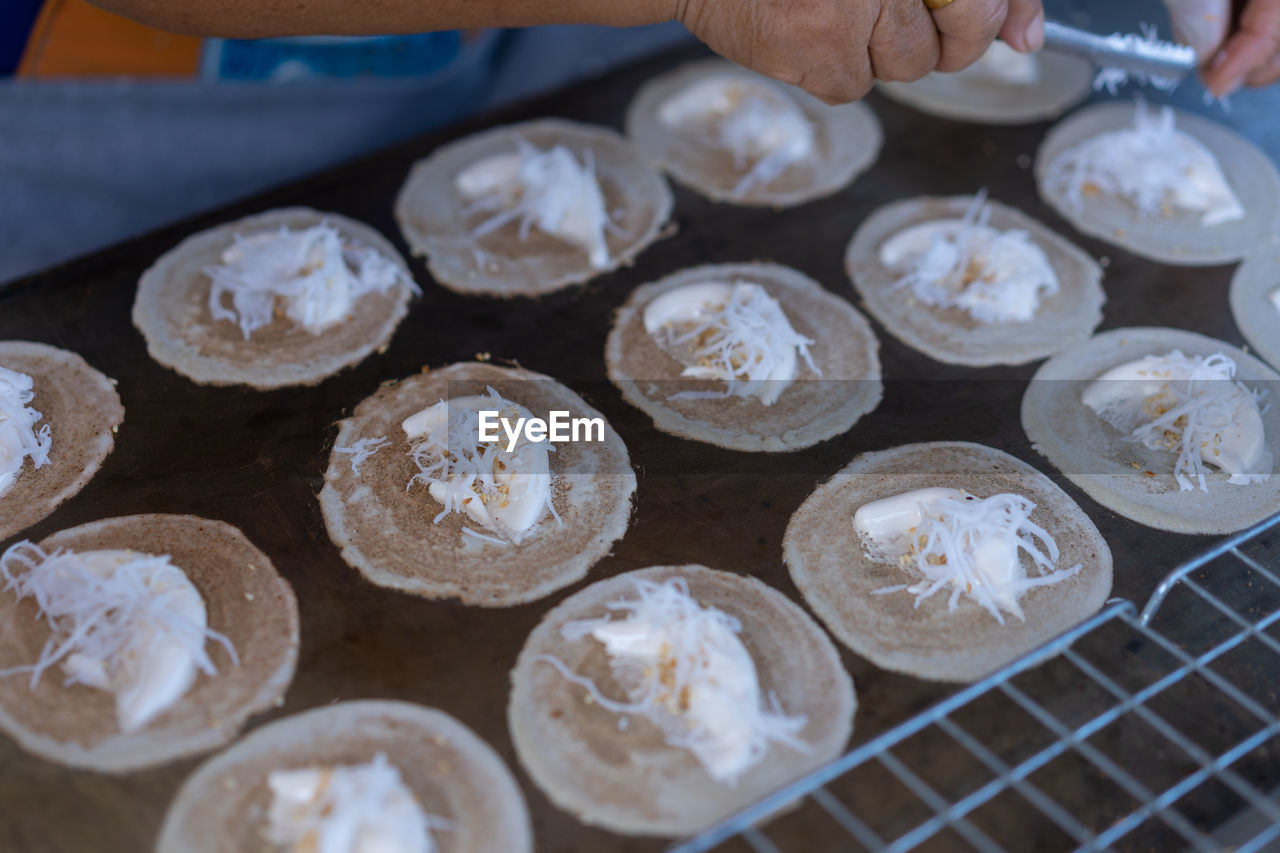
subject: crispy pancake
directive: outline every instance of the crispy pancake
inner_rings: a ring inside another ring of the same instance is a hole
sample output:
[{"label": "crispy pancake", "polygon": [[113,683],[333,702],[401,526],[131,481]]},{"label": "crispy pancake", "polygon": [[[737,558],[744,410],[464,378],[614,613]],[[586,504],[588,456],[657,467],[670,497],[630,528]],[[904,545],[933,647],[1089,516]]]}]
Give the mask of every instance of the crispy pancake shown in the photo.
[{"label": "crispy pancake", "polygon": [[[1110,549],[1092,522],[1068,495],[1037,470],[1010,455],[982,445],[962,442],[918,443],[859,456],[808,497],[789,522],[784,539],[784,559],[805,600],[840,641],[880,667],[931,680],[971,682],[990,674],[1093,614],[1107,600],[1113,579]],[[1056,566],[1064,570],[1081,563],[1080,572],[1055,584],[1029,590],[1019,599],[1026,621],[1006,614],[1003,626],[979,604],[965,596],[952,612],[942,591],[915,607],[916,596],[904,591],[876,595],[875,590],[920,580],[920,574],[868,558],[852,518],[858,508],[872,501],[932,486],[964,489],[982,498],[1002,493],[1022,494],[1037,505],[1030,519],[1054,537],[1061,554]]]},{"label": "crispy pancake", "polygon": [[315,335],[298,326],[285,316],[278,316],[268,325],[253,332],[247,341],[235,321],[213,319],[207,306],[211,283],[204,268],[220,263],[221,252],[233,243],[233,236],[276,230],[283,226],[297,230],[327,221],[348,239],[378,251],[409,273],[406,263],[389,241],[371,227],[337,214],[296,207],[269,211],[212,228],[191,236],[158,259],[140,278],[132,320],[147,340],[148,352],[154,359],[201,384],[225,385],[242,384],[262,389],[294,385],[312,385],[386,347],[401,319],[405,316],[411,291],[402,284],[358,298],[349,317]]},{"label": "crispy pancake", "polygon": [[1280,229],[1280,174],[1269,158],[1249,141],[1228,128],[1192,114],[1176,111],[1176,128],[1201,142],[1216,158],[1225,177],[1247,213],[1244,219],[1207,227],[1200,224],[1197,214],[1177,210],[1167,217],[1142,216],[1129,201],[1099,193],[1085,196],[1078,209],[1044,185],[1050,164],[1067,149],[1096,135],[1132,126],[1135,105],[1127,102],[1110,102],[1084,108],[1053,127],[1042,142],[1035,161],[1035,173],[1041,198],[1080,231],[1152,260],[1177,265],[1216,265],[1235,261],[1250,253]]},{"label": "crispy pancake", "polygon": [[419,471],[410,454],[414,441],[407,440],[401,425],[405,418],[444,399],[484,393],[487,386],[545,419],[551,410],[567,410],[575,417],[603,417],[570,389],[537,372],[478,363],[459,363],[388,384],[357,406],[352,416],[340,422],[335,447],[349,447],[362,438],[387,438],[392,443],[359,464],[359,474],[352,469],[352,456],[335,451],[331,456],[320,501],[328,530],[347,562],[375,584],[433,598],[457,597],[467,604],[500,607],[531,601],[582,578],[626,531],[637,482],[625,446],[610,426],[605,429],[605,442],[561,442],[549,456],[554,506],[564,526],[548,515],[540,520],[519,545],[498,545],[463,534],[462,527],[488,533],[462,512],[454,512],[433,523],[443,508],[421,483],[405,489]]},{"label": "crispy pancake", "polygon": [[[882,146],[883,134],[873,111],[863,103],[830,106],[798,88],[786,86],[719,58],[689,64],[646,83],[633,100],[627,112],[627,130],[641,156],[682,183],[714,201],[753,206],[790,207],[840,191],[874,163]],[[766,83],[783,91],[798,105],[815,129],[816,160],[792,165],[771,181],[737,194],[733,191],[750,168],[735,166],[730,152],[710,147],[700,147],[671,132],[658,118],[658,111],[666,100],[705,77],[727,75]]]},{"label": "crispy pancake", "polygon": [[[488,130],[444,146],[414,165],[396,200],[395,214],[405,238],[415,255],[425,255],[431,275],[443,286],[465,294],[481,294],[503,298],[541,295],[575,284],[580,284],[626,264],[658,238],[670,215],[674,200],[664,179],[648,166],[625,139],[609,129],[554,119],[547,119]],[[605,232],[610,258],[606,268],[593,268],[585,250],[532,227],[524,240],[520,239],[520,224],[515,221],[477,239],[470,232],[489,216],[484,213],[463,214],[468,206],[453,184],[459,172],[487,157],[515,152],[520,138],[541,149],[563,144],[580,160],[591,151],[606,207],[616,231]]]},{"label": "crispy pancake", "polygon": [[[1187,355],[1206,356],[1221,352],[1237,362],[1237,378],[1250,388],[1267,391],[1273,401],[1280,384],[1280,375],[1259,360],[1225,343],[1192,332],[1163,328],[1125,328],[1106,331],[1049,359],[1034,375],[1022,400],[1022,424],[1034,447],[1068,478],[1101,504],[1143,525],[1181,533],[1224,534],[1242,529],[1280,511],[1280,473],[1275,472],[1267,482],[1248,485],[1229,485],[1228,476],[1211,466],[1206,474],[1208,492],[1180,490],[1173,474],[1176,452],[1149,449],[1127,438],[1083,404],[1081,397],[1086,387],[1108,369],[1151,355],[1164,355],[1177,348]],[[1280,407],[1262,401],[1266,441],[1280,459]]]},{"label": "crispy pancake", "polygon": [[[833,644],[810,617],[779,592],[750,577],[690,565],[642,569],[600,581],[576,593],[549,612],[529,636],[513,671],[508,720],[520,762],[553,803],[585,822],[625,834],[670,836],[690,834],[705,828],[839,756],[851,732],[857,697]],[[585,689],[569,681],[550,664],[534,659],[538,655],[554,655],[577,674],[591,679],[605,696],[625,702],[626,696],[613,677],[603,645],[590,638],[569,642],[559,634],[565,622],[607,615],[607,603],[635,596],[633,577],[660,582],[673,577],[684,577],[693,598],[739,619],[743,627],[739,637],[754,660],[762,692],[774,691],[785,713],[807,715],[807,723],[797,736],[811,746],[807,754],[774,742],[760,762],[737,779],[735,787],[715,782],[689,750],[668,744],[659,728],[640,715],[627,715],[627,724],[619,725],[620,716],[591,701]]]},{"label": "crispy pancake", "polygon": [[935,72],[913,82],[878,82],[878,89],[890,98],[929,114],[954,120],[993,125],[1020,125],[1056,118],[1091,95],[1095,70],[1090,62],[1068,55],[1042,51],[1035,55],[1040,68],[1040,78],[1034,85],[1024,86],[1005,84],[954,74]]},{"label": "crispy pancake", "polygon": [[43,414],[36,428],[48,423],[51,428],[50,464],[37,469],[27,460],[11,488],[0,497],[0,541],[4,541],[48,516],[57,506],[83,489],[101,466],[114,447],[114,434],[124,417],[124,410],[112,380],[94,369],[75,353],[42,344],[20,341],[2,341],[0,345],[0,365],[33,377],[34,398],[30,406]]},{"label": "crispy pancake", "polygon": [[156,849],[158,853],[231,853],[268,848],[264,836],[272,798],[266,781],[272,772],[285,769],[366,763],[383,752],[429,817],[448,821],[448,825],[430,833],[438,853],[520,853],[534,849],[528,811],[514,778],[495,751],[462,723],[441,711],[398,701],[348,701],[300,713],[261,727],[229,749],[204,763],[187,779],[167,813]]},{"label": "crispy pancake", "polygon": [[[656,427],[664,432],[737,450],[754,451],[788,451],[807,447],[850,430],[859,418],[876,408],[882,396],[878,343],[867,320],[853,306],[796,270],[766,263],[695,266],[637,288],[618,311],[606,345],[605,357],[609,376],[627,401],[653,418]],[[808,348],[821,374],[820,378],[801,362],[796,380],[771,407],[752,397],[730,397],[719,399],[670,399],[675,394],[687,391],[723,392],[724,381],[680,378],[684,365],[658,345],[644,328],[643,313],[648,303],[668,290],[707,281],[747,282],[761,285],[779,303],[796,332],[816,342]]]},{"label": "crispy pancake", "polygon": [[[269,560],[232,525],[193,516],[155,514],[108,519],[61,531],[36,544],[47,552],[62,548],[78,551],[121,549],[171,557],[204,599],[210,629],[230,639],[240,660],[237,667],[224,648],[212,641],[205,646],[218,672],[213,677],[200,673],[184,695],[139,731],[124,734],[118,728],[114,693],[81,685],[63,687],[60,666],[47,671],[33,691],[26,675],[0,678],[0,727],[27,750],[51,761],[101,772],[120,773],[165,763],[222,746],[234,738],[250,715],[268,709],[281,698],[293,676],[298,650],[299,617],[294,593]],[[47,623],[36,619],[38,609],[31,598],[18,602],[11,592],[0,593],[0,669],[36,662],[49,635]]]},{"label": "crispy pancake", "polygon": [[845,258],[847,270],[868,311],[897,339],[941,362],[971,366],[1014,365],[1043,358],[1071,344],[1086,339],[1101,320],[1105,295],[1101,286],[1102,270],[1087,254],[1034,219],[1009,206],[988,200],[992,228],[1024,230],[1049,259],[1060,284],[1057,294],[1043,295],[1035,315],[1029,322],[981,323],[961,308],[928,306],[913,297],[909,290],[896,288],[897,275],[878,260],[882,244],[903,229],[937,219],[962,218],[974,199],[971,195],[945,198],[929,197],[894,202],[879,209],[862,223],[848,247]]},{"label": "crispy pancake", "polygon": [[1229,295],[1232,312],[1237,325],[1250,347],[1273,367],[1280,368],[1280,309],[1271,297],[1280,289],[1280,246],[1273,239],[1246,258],[1237,268],[1231,281]]}]

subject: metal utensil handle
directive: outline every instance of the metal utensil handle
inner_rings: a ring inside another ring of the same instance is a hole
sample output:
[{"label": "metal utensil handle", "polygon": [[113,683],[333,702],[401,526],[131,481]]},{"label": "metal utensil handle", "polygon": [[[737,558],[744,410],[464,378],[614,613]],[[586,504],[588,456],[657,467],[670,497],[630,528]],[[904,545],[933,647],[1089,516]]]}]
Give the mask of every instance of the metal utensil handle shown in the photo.
[{"label": "metal utensil handle", "polygon": [[1194,50],[1188,46],[1124,35],[1102,36],[1049,20],[1045,25],[1045,48],[1085,57],[1100,67],[1113,67],[1149,75],[1179,79],[1196,70],[1197,60]]}]

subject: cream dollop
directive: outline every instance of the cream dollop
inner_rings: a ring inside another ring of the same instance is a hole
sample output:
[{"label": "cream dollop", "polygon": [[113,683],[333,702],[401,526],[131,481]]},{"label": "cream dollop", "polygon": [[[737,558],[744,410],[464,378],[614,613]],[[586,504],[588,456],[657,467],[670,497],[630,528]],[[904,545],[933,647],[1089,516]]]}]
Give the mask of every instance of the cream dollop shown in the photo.
[{"label": "cream dollop", "polygon": [[[871,559],[896,564],[911,573],[924,575],[917,583],[875,590],[880,595],[904,590],[916,596],[916,606],[940,590],[950,589],[949,609],[954,611],[962,597],[969,596],[1003,625],[1006,612],[1025,622],[1019,599],[1028,589],[1060,582],[1080,571],[1079,565],[1063,570],[1058,569],[1059,551],[1051,534],[1029,520],[1036,505],[1024,496],[1006,493],[983,499],[956,489],[933,487],[911,491],[864,504],[855,511],[853,523]],[[1020,554],[1025,553],[1040,576],[1030,578]]]},{"label": "cream dollop", "polygon": [[1213,153],[1199,141],[1175,128],[1175,113],[1166,106],[1154,117],[1141,102],[1136,106],[1133,126],[1098,134],[1062,152],[1047,166],[1045,182],[1051,191],[1062,196],[1067,203],[1079,208],[1085,196],[1100,193],[1129,200],[1143,216],[1166,217],[1179,210],[1198,215],[1200,224],[1207,227],[1242,219],[1246,213]]},{"label": "cream dollop", "polygon": [[430,833],[431,821],[393,764],[381,752],[371,762],[355,765],[311,767],[271,772],[267,781],[271,794],[266,835],[268,840],[288,853],[432,853],[436,849]]},{"label": "cream dollop", "polygon": [[1024,230],[999,230],[989,225],[990,208],[985,204],[985,194],[978,195],[964,218],[925,221],[897,232],[882,244],[878,253],[880,262],[899,276],[894,286],[905,289],[921,302],[931,306],[962,309],[979,322],[996,324],[1031,321],[1043,297],[1059,291],[1059,280],[1046,254]]},{"label": "cream dollop", "polygon": [[26,460],[30,459],[33,467],[37,469],[50,463],[49,453],[52,442],[50,424],[35,427],[44,415],[27,405],[34,400],[34,379],[30,376],[0,366],[0,497],[12,488]]},{"label": "cream dollop", "polygon": [[213,318],[237,323],[246,341],[252,332],[271,323],[277,311],[308,332],[316,335],[348,317],[358,299],[369,293],[381,293],[401,284],[416,293],[419,289],[398,264],[372,248],[347,241],[328,221],[296,231],[289,228],[234,236],[234,243],[221,253],[221,264],[204,268],[212,283],[207,303]]},{"label": "cream dollop", "polygon": [[641,714],[661,730],[669,744],[688,749],[715,780],[730,785],[763,759],[772,741],[806,752],[809,746],[797,737],[806,724],[806,717],[785,715],[775,695],[763,695],[754,660],[739,636],[743,627],[734,616],[695,601],[682,577],[659,582],[635,579],[636,597],[607,605],[619,618],[609,616],[567,623],[561,633],[568,642],[590,637],[604,646],[614,677],[627,695],[628,702],[617,702],[604,697],[593,682],[568,670],[558,658],[543,656],[567,678],[586,687],[596,701],[612,712]]},{"label": "cream dollop", "polygon": [[1235,380],[1236,363],[1226,355],[1188,356],[1177,350],[1164,355],[1150,355],[1107,370],[1083,391],[1083,403],[1109,424],[1149,448],[1177,452],[1173,473],[1182,491],[1197,487],[1206,492],[1205,463],[1229,473],[1229,483],[1239,486],[1268,480],[1273,466],[1273,454],[1267,444],[1259,404],[1260,395]]},{"label": "cream dollop", "polygon": [[413,444],[411,454],[420,471],[408,483],[425,482],[431,497],[444,506],[434,520],[438,524],[449,512],[460,511],[505,542],[518,544],[547,513],[557,517],[553,506],[548,452],[555,450],[550,442],[533,442],[520,435],[513,450],[506,450],[506,436],[499,442],[480,442],[479,413],[483,410],[496,411],[514,427],[518,419],[533,417],[528,409],[503,398],[491,387],[486,395],[471,395],[438,402],[408,417],[401,426]]},{"label": "cream dollop", "polygon": [[52,634],[37,663],[6,670],[0,676],[31,672],[33,688],[45,670],[60,662],[70,684],[82,684],[114,693],[120,730],[130,733],[143,727],[183,696],[194,682],[198,670],[212,676],[217,671],[205,650],[206,639],[219,642],[235,660],[235,651],[227,639],[208,628],[204,600],[185,574],[164,555],[156,556],[127,550],[61,551],[48,554],[29,542],[18,542],[0,557],[0,574],[19,599],[32,597]]},{"label": "cream dollop", "polygon": [[795,332],[781,306],[762,286],[752,283],[705,282],[674,288],[653,299],[644,309],[643,320],[646,332],[665,350],[686,365],[681,375],[689,378],[721,380],[728,384],[724,392],[680,392],[674,398],[756,397],[766,405],[772,405],[797,377],[799,358],[817,375],[821,375],[807,349],[815,342]]},{"label": "cream dollop", "polygon": [[1020,53],[1004,42],[998,40],[993,42],[978,60],[963,70],[954,73],[958,76],[977,82],[1018,87],[1032,87],[1040,81],[1040,69],[1037,55],[1033,53]]},{"label": "cream dollop", "polygon": [[588,148],[581,161],[563,144],[542,151],[520,138],[517,152],[488,157],[475,162],[457,175],[454,188],[469,205],[464,215],[482,211],[492,214],[472,230],[473,236],[480,237],[515,221],[520,221],[520,239],[525,240],[531,226],[583,250],[594,268],[603,269],[611,262],[605,232],[614,228],[606,211],[604,197],[596,172],[594,156]]},{"label": "cream dollop", "polygon": [[814,126],[797,103],[779,86],[763,80],[754,80],[731,74],[708,76],[687,86],[659,105],[657,116],[663,125],[688,137],[690,141],[726,151],[731,154],[735,169],[745,172],[733,190],[733,195],[742,195],[753,187],[767,184],[794,165],[814,158],[816,146],[816,132]]}]

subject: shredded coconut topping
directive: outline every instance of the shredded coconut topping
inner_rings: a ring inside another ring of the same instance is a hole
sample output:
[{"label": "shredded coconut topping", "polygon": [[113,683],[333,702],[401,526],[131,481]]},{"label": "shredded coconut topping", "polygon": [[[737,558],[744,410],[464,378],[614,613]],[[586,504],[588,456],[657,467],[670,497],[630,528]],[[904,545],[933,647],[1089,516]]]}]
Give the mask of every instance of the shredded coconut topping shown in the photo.
[{"label": "shredded coconut topping", "polygon": [[[1080,564],[1061,571],[1056,567],[1060,554],[1053,537],[1029,518],[1037,505],[1022,495],[1003,493],[984,499],[962,492],[960,496],[944,495],[929,501],[918,501],[915,506],[917,523],[906,531],[907,551],[886,555],[881,543],[859,531],[873,560],[893,561],[910,573],[923,575],[923,579],[913,584],[876,589],[875,595],[903,591],[914,594],[916,607],[941,590],[950,588],[949,609],[954,612],[962,597],[970,597],[1002,625],[1006,612],[1025,622],[1019,599],[1029,589],[1058,583],[1079,572]],[[1029,577],[1019,553],[1025,553],[1040,576]]]},{"label": "shredded coconut topping", "polygon": [[[1152,74],[1139,70],[1106,66],[1099,69],[1093,81],[1094,91],[1106,90],[1112,96],[1117,95],[1119,88],[1132,80],[1140,85],[1148,85],[1158,90],[1168,92],[1176,88],[1180,82],[1179,78]],[[1140,22],[1140,34],[1126,34],[1114,33],[1104,39],[1116,48],[1129,53],[1164,44],[1159,38],[1155,26],[1147,22]]]},{"label": "shredded coconut topping", "polygon": [[731,154],[735,170],[745,171],[730,194],[739,198],[755,187],[767,185],[792,166],[813,157],[816,144],[814,127],[801,108],[783,89],[766,81],[745,79],[735,75],[717,75],[695,82],[670,98],[659,107],[658,118],[667,127],[679,130],[694,143],[727,151]]},{"label": "shredded coconut topping", "polygon": [[1165,356],[1149,356],[1110,370],[1084,390],[1083,402],[1109,424],[1149,448],[1177,452],[1173,473],[1180,489],[1207,491],[1206,462],[1230,474],[1229,484],[1246,485],[1269,479],[1274,457],[1267,446],[1259,406],[1263,394],[1235,380],[1237,364],[1227,355],[1187,356],[1176,349]]},{"label": "shredded coconut topping", "polygon": [[399,284],[418,294],[420,290],[400,266],[372,248],[345,240],[335,227],[323,221],[317,225],[296,231],[282,226],[278,231],[235,235],[233,245],[223,251],[220,264],[204,268],[211,281],[208,305],[213,318],[237,323],[246,341],[256,329],[269,325],[278,312],[314,335],[348,317],[356,301],[367,293],[382,293]]},{"label": "shredded coconut topping", "polygon": [[267,776],[272,798],[268,816],[267,840],[291,853],[432,853],[436,848],[430,833],[434,824],[403,780],[398,769],[379,753],[366,764],[274,771]]},{"label": "shredded coconut topping", "polygon": [[[502,442],[480,442],[479,411],[498,411],[498,417],[514,424],[521,418],[532,418],[530,410],[503,398],[490,386],[487,395],[444,400],[405,421],[405,430],[411,440],[416,440],[410,453],[420,472],[411,478],[405,489],[420,481],[428,486],[431,496],[444,505],[433,521],[437,524],[451,512],[460,511],[495,535],[502,544],[518,544],[533,526],[549,513],[559,522],[553,505],[547,452],[556,450],[550,441],[535,443],[520,435],[513,450],[508,451]],[[496,539],[463,529],[477,540],[492,542]]]},{"label": "shredded coconut topping", "polygon": [[358,440],[349,446],[335,446],[333,451],[351,456],[350,462],[353,474],[359,476],[359,466],[378,451],[392,443],[385,437],[366,437]]},{"label": "shredded coconut topping", "polygon": [[597,176],[594,155],[590,149],[584,151],[582,163],[562,144],[543,151],[517,137],[517,153],[484,158],[457,175],[456,185],[460,194],[470,203],[463,213],[467,218],[479,212],[491,214],[471,230],[473,237],[480,238],[513,222],[519,222],[519,239],[524,242],[533,226],[585,251],[592,266],[601,270],[611,262],[605,232],[620,233],[607,214],[602,190]]},{"label": "shredded coconut topping", "polygon": [[29,457],[35,469],[50,464],[51,428],[47,422],[37,432],[35,425],[44,415],[27,405],[34,400],[34,380],[29,376],[0,366],[0,496],[11,489],[25,461]]},{"label": "shredded coconut topping", "polygon": [[726,381],[725,391],[686,391],[672,395],[672,400],[755,396],[766,405],[772,405],[797,376],[797,355],[815,375],[822,376],[807,348],[815,342],[795,331],[778,302],[760,285],[743,282],[729,284],[709,282],[671,290],[654,299],[644,311],[645,328],[658,344],[687,366],[681,374],[685,377]]},{"label": "shredded coconut topping", "polygon": [[880,249],[881,261],[900,275],[893,286],[910,291],[917,300],[931,306],[964,310],[974,319],[983,323],[1029,322],[1037,311],[1042,297],[1059,291],[1059,280],[1047,256],[1025,230],[1002,231],[988,225],[991,211],[984,189],[975,198],[962,219],[933,220],[907,228],[887,240]]},{"label": "shredded coconut topping", "polygon": [[0,671],[0,677],[29,672],[33,690],[46,670],[60,662],[67,676],[65,685],[82,684],[115,692],[122,730],[136,730],[184,693],[194,677],[193,666],[211,677],[218,671],[205,649],[206,639],[221,644],[238,667],[236,652],[228,638],[207,627],[203,599],[168,555],[155,556],[126,551],[75,552],[62,549],[49,554],[27,540],[11,545],[0,558],[0,575],[18,599],[33,598],[51,633],[36,663]]},{"label": "shredded coconut topping", "polygon": [[1079,210],[1085,197],[1101,193],[1130,201],[1142,217],[1170,218],[1177,209],[1199,215],[1200,225],[1212,226],[1244,218],[1245,211],[1223,173],[1214,154],[1199,141],[1176,129],[1173,109],[1164,106],[1154,117],[1143,103],[1136,104],[1133,127],[1102,133],[1061,152],[1047,169],[1045,181],[1050,191],[1063,197],[1066,203]]},{"label": "shredded coconut topping", "polygon": [[586,688],[595,701],[611,712],[642,715],[660,729],[669,744],[689,750],[715,780],[733,786],[740,775],[762,761],[772,741],[806,753],[810,747],[798,737],[807,722],[804,715],[785,715],[775,694],[762,695],[753,659],[740,639],[741,623],[734,617],[718,609],[700,604],[691,596],[684,578],[673,578],[661,583],[636,578],[636,597],[608,603],[608,609],[622,618],[612,616],[569,622],[562,627],[562,637],[571,642],[590,636],[604,645],[614,677],[627,695],[626,703],[606,698],[592,681],[569,670],[557,657],[540,656],[569,680]]}]

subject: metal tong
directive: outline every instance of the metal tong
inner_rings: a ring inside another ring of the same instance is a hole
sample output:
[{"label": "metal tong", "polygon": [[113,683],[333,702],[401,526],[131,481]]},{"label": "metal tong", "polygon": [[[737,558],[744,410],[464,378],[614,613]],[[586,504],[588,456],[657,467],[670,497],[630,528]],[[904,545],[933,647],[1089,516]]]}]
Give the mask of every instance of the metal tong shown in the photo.
[{"label": "metal tong", "polygon": [[1179,81],[1197,69],[1197,56],[1191,47],[1158,40],[1150,40],[1134,35],[1118,35],[1103,36],[1048,20],[1045,24],[1045,48],[1084,57],[1099,67],[1111,67],[1152,78],[1162,78]]}]

